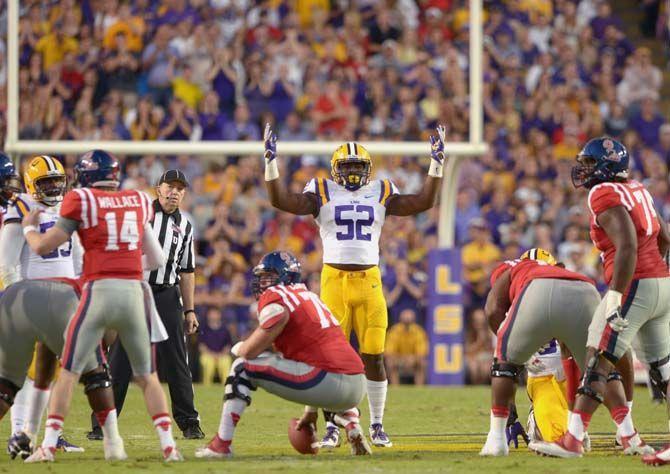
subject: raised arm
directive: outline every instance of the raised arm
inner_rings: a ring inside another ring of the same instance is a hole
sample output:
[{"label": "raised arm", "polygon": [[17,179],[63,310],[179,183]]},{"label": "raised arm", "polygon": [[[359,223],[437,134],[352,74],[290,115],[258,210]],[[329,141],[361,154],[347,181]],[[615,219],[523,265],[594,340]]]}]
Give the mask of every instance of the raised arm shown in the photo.
[{"label": "raised arm", "polygon": [[271,204],[277,209],[297,215],[310,215],[317,216],[319,211],[318,199],[316,195],[311,193],[292,193],[288,191],[279,178],[279,173],[276,158],[276,145],[277,137],[273,133],[270,127],[270,124],[266,124],[264,135],[265,150],[264,154],[265,164],[265,178],[266,186]]},{"label": "raised arm", "polygon": [[418,214],[431,208],[435,204],[441,185],[443,173],[443,168],[445,160],[444,147],[446,139],[446,128],[441,125],[437,127],[438,136],[436,137],[431,135],[430,139],[431,143],[431,163],[425,183],[420,192],[417,194],[394,195],[389,198],[386,205],[386,215],[406,216]]}]

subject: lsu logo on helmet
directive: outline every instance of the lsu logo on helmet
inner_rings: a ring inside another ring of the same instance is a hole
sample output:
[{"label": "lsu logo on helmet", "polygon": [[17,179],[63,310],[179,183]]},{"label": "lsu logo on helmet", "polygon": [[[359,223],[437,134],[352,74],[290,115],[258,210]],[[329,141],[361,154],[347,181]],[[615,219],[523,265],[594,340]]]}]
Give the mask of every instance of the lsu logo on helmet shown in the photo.
[{"label": "lsu logo on helmet", "polygon": [[46,155],[32,157],[24,174],[24,182],[26,190],[35,200],[49,206],[54,206],[61,202],[66,191],[67,179],[63,166],[56,158]]},{"label": "lsu logo on helmet", "polygon": [[548,251],[544,249],[540,248],[531,248],[522,254],[520,258],[522,260],[528,259],[538,261],[542,261],[550,265],[556,265],[557,262],[552,254]]},{"label": "lsu logo on helmet", "polygon": [[368,184],[371,173],[372,163],[371,157],[368,151],[361,145],[355,142],[349,142],[340,146],[334,153],[331,160],[331,173],[335,182],[349,190],[354,191]]}]

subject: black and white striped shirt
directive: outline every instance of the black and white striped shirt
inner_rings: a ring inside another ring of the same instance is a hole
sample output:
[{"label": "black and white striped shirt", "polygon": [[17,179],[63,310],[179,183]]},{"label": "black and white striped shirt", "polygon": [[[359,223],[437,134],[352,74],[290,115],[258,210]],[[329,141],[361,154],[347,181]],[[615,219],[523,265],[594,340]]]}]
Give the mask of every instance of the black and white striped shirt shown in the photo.
[{"label": "black and white striped shirt", "polygon": [[158,200],[154,200],[153,205],[155,214],[153,223],[153,230],[159,241],[166,259],[166,265],[149,273],[145,271],[145,280],[152,285],[176,285],[179,280],[179,273],[194,273],[194,256],[193,225],[177,210],[171,214],[166,214],[160,205]]}]

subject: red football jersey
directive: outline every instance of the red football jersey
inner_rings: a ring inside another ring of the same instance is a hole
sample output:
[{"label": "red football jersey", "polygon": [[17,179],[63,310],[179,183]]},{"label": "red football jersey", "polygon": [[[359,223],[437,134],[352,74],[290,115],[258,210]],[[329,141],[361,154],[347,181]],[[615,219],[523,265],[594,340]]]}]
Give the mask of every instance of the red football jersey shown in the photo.
[{"label": "red football jersey", "polygon": [[[258,310],[259,315],[265,306],[276,302],[288,310],[289,321],[274,342],[275,347],[285,358],[301,362],[330,372],[346,374],[357,374],[364,373],[364,366],[359,356],[346,339],[336,319],[317,295],[309,291],[304,284],[287,285],[277,285],[266,289],[259,299]],[[259,322],[262,328],[271,328],[280,316]]]},{"label": "red football jersey", "polygon": [[594,244],[601,252],[601,257],[604,263],[605,281],[609,284],[611,280],[614,268],[615,246],[604,231],[598,224],[596,219],[599,214],[613,207],[622,206],[628,211],[636,230],[638,247],[636,268],[633,279],[663,277],[667,277],[669,273],[659,249],[657,240],[660,229],[652,197],[640,182],[633,181],[622,183],[615,183],[611,182],[598,184],[591,189],[588,196],[588,203],[591,214],[591,224],[590,235]]},{"label": "red football jersey", "polygon": [[556,266],[550,265],[543,261],[539,261],[527,259],[522,260],[518,260],[506,261],[499,265],[491,274],[491,286],[506,269],[511,269],[510,279],[511,279],[509,294],[510,301],[513,303],[523,290],[532,280],[539,279],[558,279],[582,281],[595,285],[593,280],[581,274]]},{"label": "red football jersey", "polygon": [[141,280],[143,276],[142,261],[142,241],[144,233],[144,225],[151,220],[153,213],[150,197],[143,192],[134,190],[114,191],[105,191],[94,188],[79,188],[71,191],[64,196],[60,216],[79,222],[78,234],[85,252],[82,277],[85,282],[105,278],[113,278]]}]

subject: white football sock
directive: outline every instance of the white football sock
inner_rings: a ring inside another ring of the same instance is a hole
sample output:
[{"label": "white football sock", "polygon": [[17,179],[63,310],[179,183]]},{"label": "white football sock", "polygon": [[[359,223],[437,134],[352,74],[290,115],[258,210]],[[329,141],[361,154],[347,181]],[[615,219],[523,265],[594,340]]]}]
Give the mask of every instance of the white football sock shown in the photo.
[{"label": "white football sock", "polygon": [[30,402],[34,388],[34,384],[32,380],[26,377],[23,387],[15,394],[14,402],[11,408],[11,417],[12,435],[24,430],[27,419],[29,402]]},{"label": "white football sock", "polygon": [[494,416],[491,412],[490,419],[490,432],[498,437],[505,438],[505,431],[506,427],[507,417]]},{"label": "white football sock", "polygon": [[578,441],[583,441],[584,437],[584,425],[581,417],[579,414],[571,413],[570,419],[568,425],[568,430]]},{"label": "white football sock", "polygon": [[382,424],[386,399],[388,380],[380,381],[374,381],[367,379],[367,391],[370,414],[370,425],[377,423]]},{"label": "white football sock", "polygon": [[57,445],[58,439],[62,434],[64,421],[63,417],[55,414],[50,414],[47,418],[44,440],[42,442],[42,448],[48,449],[55,450]]},{"label": "white football sock", "polygon": [[46,389],[41,389],[33,386],[32,391],[32,396],[28,406],[27,417],[25,424],[25,431],[34,435],[39,432],[43,415],[46,410],[51,392],[50,387]]},{"label": "white football sock", "polygon": [[153,416],[152,418],[154,426],[158,435],[161,447],[164,452],[166,448],[172,447],[172,448],[176,447],[176,444],[172,434],[172,422],[168,413],[161,413]]},{"label": "white football sock", "polygon": [[[225,400],[223,407],[218,432],[219,438],[225,441],[232,441],[237,423],[238,423],[247,405],[245,401],[238,398]],[[238,388],[241,392],[243,388],[248,389],[248,388],[240,385]]]},{"label": "white football sock", "polygon": [[101,428],[103,433],[103,437],[108,440],[120,439],[120,434],[118,430],[118,420],[117,411],[115,408],[108,410],[104,410],[100,412],[96,412],[95,415],[99,425]]}]

